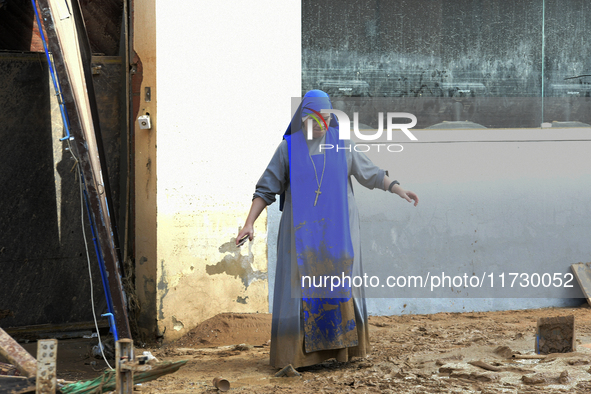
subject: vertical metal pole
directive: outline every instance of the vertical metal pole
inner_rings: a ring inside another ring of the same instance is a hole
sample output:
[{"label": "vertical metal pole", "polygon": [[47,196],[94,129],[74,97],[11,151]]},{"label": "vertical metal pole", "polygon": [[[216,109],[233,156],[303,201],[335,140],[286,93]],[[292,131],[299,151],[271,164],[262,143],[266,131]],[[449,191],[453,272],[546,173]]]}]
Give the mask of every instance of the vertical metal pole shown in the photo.
[{"label": "vertical metal pole", "polygon": [[133,394],[133,370],[124,368],[122,368],[123,365],[134,360],[133,340],[129,339],[121,339],[116,342],[116,393],[121,394]]},{"label": "vertical metal pole", "polygon": [[55,394],[57,386],[56,370],[57,348],[58,341],[55,339],[49,339],[45,340],[39,340],[37,350],[37,369],[36,390],[36,394]]}]

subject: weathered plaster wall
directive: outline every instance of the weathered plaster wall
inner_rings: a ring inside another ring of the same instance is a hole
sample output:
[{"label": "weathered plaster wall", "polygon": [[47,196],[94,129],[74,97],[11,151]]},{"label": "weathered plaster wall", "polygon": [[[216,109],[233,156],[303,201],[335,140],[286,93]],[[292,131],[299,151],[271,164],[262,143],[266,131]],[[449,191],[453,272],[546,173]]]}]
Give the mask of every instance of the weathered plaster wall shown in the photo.
[{"label": "weathered plaster wall", "polygon": [[[360,209],[364,258],[368,272],[425,275],[429,272],[501,273],[568,273],[572,263],[591,261],[591,252],[588,241],[591,230],[590,204],[591,180],[588,153],[591,143],[591,128],[581,129],[517,129],[465,131],[436,130],[416,130],[418,143],[401,142],[405,149],[399,155],[372,157],[406,187],[418,193],[421,200],[417,208],[389,195],[357,187],[357,195]],[[582,302],[565,289],[558,291],[540,287],[534,299],[531,292],[511,293],[509,288],[494,293],[494,298],[480,299],[456,292],[455,298],[396,298],[367,300],[372,314],[431,313],[442,311],[478,311],[535,308],[576,304]],[[574,290],[582,296],[574,280]],[[429,297],[425,291],[420,297]]]},{"label": "weathered plaster wall", "polygon": [[184,2],[183,7],[172,7],[166,2],[156,2],[156,30],[158,97],[157,172],[157,227],[156,302],[158,327],[166,342],[180,337],[200,322],[221,312],[268,312],[266,212],[257,221],[255,241],[238,249],[234,246],[235,237],[247,214],[256,182],[280,141],[290,115],[290,97],[299,96],[301,87],[300,1],[284,1],[279,8],[274,1],[238,2]]}]

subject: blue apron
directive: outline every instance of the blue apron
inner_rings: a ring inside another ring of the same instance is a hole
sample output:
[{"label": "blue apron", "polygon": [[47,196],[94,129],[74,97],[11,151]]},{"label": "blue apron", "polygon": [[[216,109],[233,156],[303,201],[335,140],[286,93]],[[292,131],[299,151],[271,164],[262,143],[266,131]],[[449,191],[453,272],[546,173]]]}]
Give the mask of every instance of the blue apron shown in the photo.
[{"label": "blue apron", "polygon": [[[347,191],[348,181],[347,163],[344,149],[337,152],[336,145],[343,147],[343,141],[338,139],[338,128],[330,127],[326,134],[325,144],[330,144],[335,148],[324,150],[325,154],[315,154],[311,156],[302,130],[284,136],[288,145],[290,168],[290,184],[292,200],[293,230],[295,241],[299,279],[298,284],[301,288],[303,319],[306,352],[357,346],[358,342],[351,288],[352,268],[354,253],[350,234]],[[338,277],[340,286],[330,287],[338,283],[332,277]],[[317,200],[318,183],[322,179]],[[324,159],[326,163],[323,175]]]}]

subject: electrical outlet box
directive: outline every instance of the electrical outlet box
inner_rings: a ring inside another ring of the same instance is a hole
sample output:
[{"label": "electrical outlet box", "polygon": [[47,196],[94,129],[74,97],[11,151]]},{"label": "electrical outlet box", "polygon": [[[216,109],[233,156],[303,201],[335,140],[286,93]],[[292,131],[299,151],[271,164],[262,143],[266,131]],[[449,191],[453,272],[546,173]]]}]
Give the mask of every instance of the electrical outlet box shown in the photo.
[{"label": "electrical outlet box", "polygon": [[139,125],[140,129],[151,129],[151,123],[150,116],[148,115],[140,115],[137,120]]}]

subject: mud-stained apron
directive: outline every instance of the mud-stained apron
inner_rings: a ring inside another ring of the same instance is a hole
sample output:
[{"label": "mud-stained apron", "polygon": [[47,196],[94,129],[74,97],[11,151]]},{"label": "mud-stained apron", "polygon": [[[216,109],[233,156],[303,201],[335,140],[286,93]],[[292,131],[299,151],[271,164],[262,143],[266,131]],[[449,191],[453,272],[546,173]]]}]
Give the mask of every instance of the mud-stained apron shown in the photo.
[{"label": "mud-stained apron", "polygon": [[334,147],[310,155],[306,141],[301,131],[285,137],[288,144],[290,166],[290,179],[293,213],[293,226],[299,275],[297,294],[291,295],[301,297],[304,323],[304,344],[306,353],[322,350],[339,349],[358,345],[357,330],[351,288],[351,276],[354,252],[350,234],[347,193],[348,178],[345,151],[336,149],[341,144],[336,128],[329,128],[325,143]]}]

